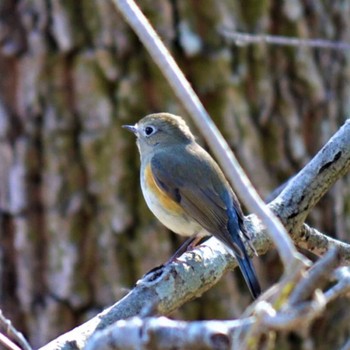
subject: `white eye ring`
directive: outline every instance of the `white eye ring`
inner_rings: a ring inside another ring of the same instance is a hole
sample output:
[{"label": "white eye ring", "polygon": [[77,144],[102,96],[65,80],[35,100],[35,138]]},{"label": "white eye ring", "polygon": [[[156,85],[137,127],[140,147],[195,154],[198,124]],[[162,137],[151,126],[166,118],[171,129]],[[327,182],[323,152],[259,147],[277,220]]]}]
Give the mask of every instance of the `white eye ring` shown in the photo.
[{"label": "white eye ring", "polygon": [[152,126],[146,126],[144,129],[144,133],[146,137],[147,135],[147,137],[150,136],[156,132],[156,128]]}]

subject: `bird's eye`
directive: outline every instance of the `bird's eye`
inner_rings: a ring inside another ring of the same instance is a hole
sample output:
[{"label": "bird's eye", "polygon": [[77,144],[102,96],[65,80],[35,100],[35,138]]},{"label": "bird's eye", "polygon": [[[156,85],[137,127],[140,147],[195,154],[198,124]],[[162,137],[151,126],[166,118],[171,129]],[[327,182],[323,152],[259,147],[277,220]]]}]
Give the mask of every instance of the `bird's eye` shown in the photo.
[{"label": "bird's eye", "polygon": [[145,135],[148,136],[152,135],[155,131],[155,128],[151,126],[147,126],[144,131],[145,131]]}]

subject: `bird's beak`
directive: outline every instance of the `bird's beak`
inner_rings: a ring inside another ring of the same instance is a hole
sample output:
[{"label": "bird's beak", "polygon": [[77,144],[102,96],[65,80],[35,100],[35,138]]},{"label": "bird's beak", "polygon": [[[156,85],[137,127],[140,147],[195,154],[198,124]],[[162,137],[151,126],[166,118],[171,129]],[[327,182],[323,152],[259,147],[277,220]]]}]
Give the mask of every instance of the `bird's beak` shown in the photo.
[{"label": "bird's beak", "polygon": [[135,134],[137,134],[138,130],[136,126],[134,125],[123,125],[122,127]]}]

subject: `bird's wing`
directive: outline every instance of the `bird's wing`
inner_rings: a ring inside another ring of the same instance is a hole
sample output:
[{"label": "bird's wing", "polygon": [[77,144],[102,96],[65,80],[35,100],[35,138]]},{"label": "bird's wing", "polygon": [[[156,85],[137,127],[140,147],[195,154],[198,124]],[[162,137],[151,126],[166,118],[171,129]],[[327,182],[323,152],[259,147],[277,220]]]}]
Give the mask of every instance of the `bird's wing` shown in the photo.
[{"label": "bird's wing", "polygon": [[231,196],[231,191],[226,182],[223,183],[220,178],[222,175],[212,171],[213,161],[207,153],[203,150],[201,153],[201,157],[191,156],[191,164],[188,163],[188,156],[180,156],[180,153],[174,152],[158,152],[152,157],[151,162],[152,173],[157,184],[160,188],[183,208],[187,215],[191,217],[196,221],[207,231],[216,237],[231,248],[237,256],[243,257],[242,247],[234,241],[240,237],[232,237],[228,229],[229,219],[229,211],[232,216],[236,216],[230,219],[237,222],[237,235],[239,235],[240,225],[239,223],[241,218],[240,213],[235,211],[231,204],[237,200]]}]

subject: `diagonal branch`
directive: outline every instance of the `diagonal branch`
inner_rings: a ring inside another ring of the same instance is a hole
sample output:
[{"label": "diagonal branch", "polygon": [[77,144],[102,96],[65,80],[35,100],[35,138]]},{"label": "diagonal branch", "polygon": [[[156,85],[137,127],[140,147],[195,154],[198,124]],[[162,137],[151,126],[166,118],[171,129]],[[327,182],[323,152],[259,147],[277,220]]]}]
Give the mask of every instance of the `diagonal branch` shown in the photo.
[{"label": "diagonal branch", "polygon": [[302,39],[294,37],[290,37],[274,35],[262,34],[252,34],[236,32],[232,30],[226,28],[222,28],[218,30],[227,40],[240,46],[252,44],[259,44],[263,43],[272,45],[287,46],[298,47],[296,48],[306,47],[328,49],[344,51],[350,49],[350,44],[344,42],[338,41],[334,41],[322,39]]},{"label": "diagonal branch", "polygon": [[[11,321],[4,316],[1,309],[0,310],[0,329],[5,329],[6,331],[6,335],[17,342],[21,347],[21,349],[26,350],[32,350],[31,346],[29,344],[21,332],[20,332],[12,325]],[[3,334],[2,335],[0,343],[1,342],[6,342],[7,346],[10,348],[8,344],[12,343],[12,341]],[[13,349],[15,349],[14,346]]]},{"label": "diagonal branch", "polygon": [[335,239],[324,234],[319,231],[315,228],[311,227],[304,223],[300,231],[293,235],[296,245],[301,248],[305,249],[319,256],[321,256],[331,249],[336,248],[339,254],[340,264],[343,265],[350,265],[350,248],[349,244],[343,242]]},{"label": "diagonal branch", "polygon": [[269,204],[272,210],[278,215],[289,232],[298,233],[306,218],[311,210],[325,193],[329,190],[330,186],[349,171],[350,167],[350,118],[345,123],[338,131],[316,155],[298,174],[291,179],[278,197]]},{"label": "diagonal branch", "polygon": [[250,326],[253,322],[253,317],[241,320],[227,321],[198,321],[194,322],[176,321],[163,317],[159,318],[149,318],[143,319],[135,317],[126,322],[120,321],[111,327],[103,331],[96,334],[87,345],[86,350],[98,349],[100,350],[149,349],[157,350],[184,349],[200,350],[207,349],[230,349],[231,339],[233,334]]},{"label": "diagonal branch", "polygon": [[[264,295],[254,303],[253,314],[234,321],[198,321],[192,322],[174,321],[164,317],[156,318],[144,318],[134,317],[127,320],[117,321],[116,323],[91,337],[86,347],[87,350],[96,349],[139,349],[143,348],[162,349],[172,349],[176,348],[187,349],[236,349],[259,348],[260,341],[266,338],[266,334],[270,332],[283,331],[306,332],[317,318],[321,317],[326,305],[333,301],[335,296],[346,295],[350,290],[349,268],[339,268],[334,270],[338,254],[335,249],[318,261],[310,272],[311,278],[303,276],[295,286],[290,296],[281,307]],[[330,280],[335,275],[337,283],[328,286]],[[252,347],[252,342],[257,345]]]}]

